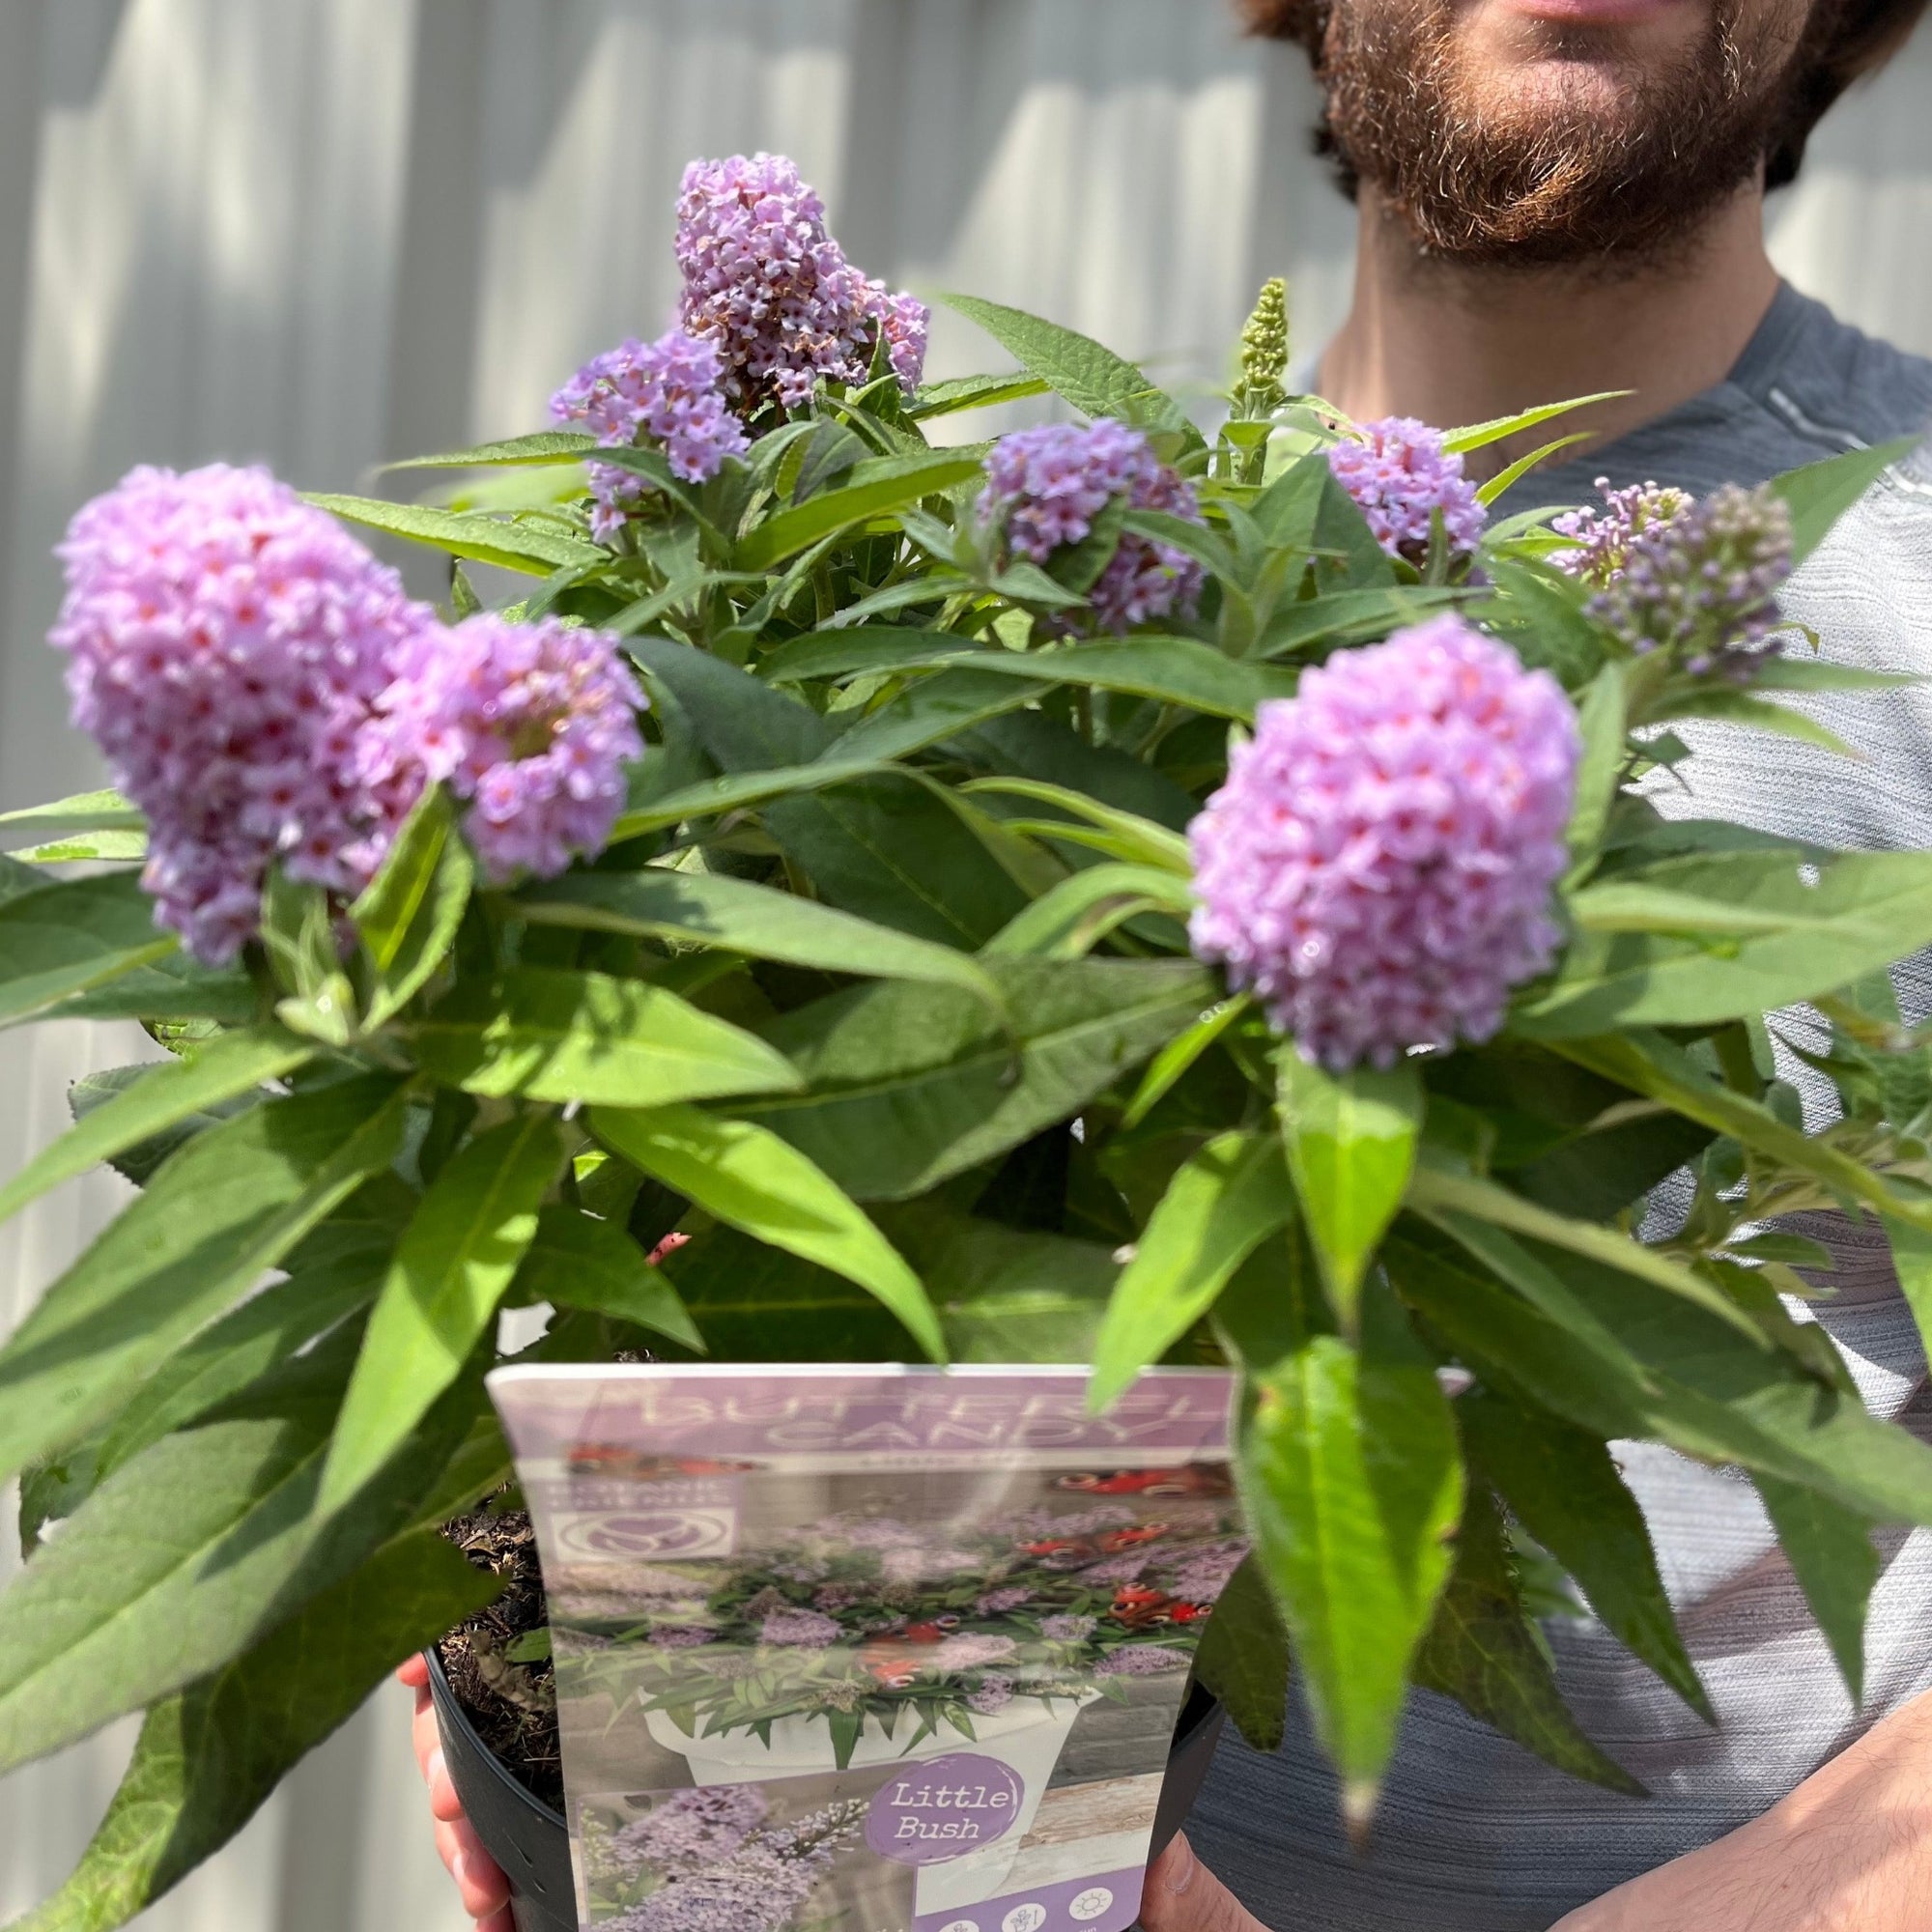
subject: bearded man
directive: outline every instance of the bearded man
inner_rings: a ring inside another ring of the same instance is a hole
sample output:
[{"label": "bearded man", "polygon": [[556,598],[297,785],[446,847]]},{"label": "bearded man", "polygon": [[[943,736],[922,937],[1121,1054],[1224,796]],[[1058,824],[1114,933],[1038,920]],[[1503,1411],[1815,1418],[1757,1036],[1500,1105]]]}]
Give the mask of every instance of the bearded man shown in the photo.
[{"label": "bearded man", "polygon": [[[1600,475],[1618,488],[1653,480],[1704,493],[1928,428],[1932,365],[1862,336],[1779,280],[1763,247],[1764,193],[1795,177],[1811,128],[1850,83],[1879,68],[1909,35],[1926,0],[1247,0],[1253,27],[1306,48],[1326,95],[1321,141],[1360,206],[1354,305],[1314,385],[1357,420],[1403,413],[1441,425],[1488,420],[1537,403],[1622,388],[1632,393],[1578,419],[1598,434],[1583,457],[1517,486],[1506,507],[1583,501]],[[1855,1708],[1748,1484],[1646,1447],[1621,1456],[1648,1517],[1684,1633],[1720,1719],[1712,1730],[1595,1624],[1551,1625],[1560,1681],[1589,1731],[1655,1794],[1637,1801],[1570,1781],[1431,1693],[1415,1692],[1367,1858],[1345,1843],[1335,1785],[1297,1711],[1278,1756],[1225,1745],[1190,1831],[1151,1874],[1143,1916],[1152,1932],[1932,1932],[1932,1535],[1886,1539],[1869,1620],[1864,1704]],[[1814,705],[1864,761],[1709,725],[1696,730],[1678,809],[1845,847],[1932,847],[1932,698],[1912,694]],[[1794,581],[1783,606],[1845,664],[1932,674],[1932,463],[1923,449],[1890,469]],[[1821,1314],[1871,1406],[1932,1440],[1925,1360],[1882,1244],[1841,1220],[1820,1218],[1837,1268]],[[1894,977],[1914,1021],[1932,1011],[1932,969],[1921,960]],[[1815,1122],[1831,1091],[1794,1066]]]}]

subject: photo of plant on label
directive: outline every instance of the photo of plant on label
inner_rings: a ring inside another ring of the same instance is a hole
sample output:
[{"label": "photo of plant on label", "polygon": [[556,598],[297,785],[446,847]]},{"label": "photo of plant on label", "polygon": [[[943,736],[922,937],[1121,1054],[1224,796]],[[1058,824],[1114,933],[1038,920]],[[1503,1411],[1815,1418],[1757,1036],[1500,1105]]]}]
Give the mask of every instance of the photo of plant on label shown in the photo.
[{"label": "photo of plant on label", "polygon": [[1246,1549],[1227,1465],[1230,1378],[1210,1371],[1151,1372],[1103,1418],[1087,1413],[1084,1377],[1065,1371],[702,1371],[508,1369],[491,1379],[539,1536],[551,1610],[565,1782],[584,1928],[629,1932],[1123,1932],[1135,1919],[1168,1754],[1200,1635]]}]

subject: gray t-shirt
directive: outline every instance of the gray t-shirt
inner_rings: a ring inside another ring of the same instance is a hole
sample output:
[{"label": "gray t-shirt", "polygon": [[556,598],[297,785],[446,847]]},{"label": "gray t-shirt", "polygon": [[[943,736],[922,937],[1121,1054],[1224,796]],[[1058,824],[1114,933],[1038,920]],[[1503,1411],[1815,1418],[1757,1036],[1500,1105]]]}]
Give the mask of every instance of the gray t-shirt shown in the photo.
[{"label": "gray t-shirt", "polygon": [[[1541,1932],[1568,1911],[1761,1813],[1880,1718],[1932,1686],[1932,1531],[1882,1533],[1883,1573],[1871,1605],[1864,1707],[1855,1711],[1747,1481],[1649,1445],[1620,1445],[1619,1458],[1647,1513],[1685,1637],[1721,1719],[1713,1732],[1593,1622],[1551,1625],[1561,1685],[1591,1735],[1656,1794],[1636,1801],[1567,1779],[1433,1693],[1413,1693],[1368,1858],[1352,1856],[1338,1826],[1337,1789],[1295,1699],[1283,1750],[1262,1758],[1229,1735],[1190,1830],[1197,1849],[1272,1932]],[[1655,479],[1705,494],[1727,480],[1755,485],[1799,465],[1932,427],[1932,364],[1867,338],[1785,287],[1727,382],[1596,455],[1520,485],[1504,508],[1586,500],[1599,474],[1619,486]],[[1848,848],[1932,848],[1932,685],[1895,695],[1812,700],[1809,707],[1865,754],[1856,764],[1795,742],[1708,725],[1686,731],[1697,753],[1684,769],[1691,792],[1659,805]],[[1818,633],[1829,660],[1873,668],[1932,673],[1932,447],[1925,446],[1888,472],[1792,582],[1784,609]],[[1806,1224],[1836,1252],[1835,1295],[1818,1310],[1872,1407],[1932,1441],[1925,1358],[1881,1241],[1832,1216]],[[1911,1018],[1932,1014],[1932,972],[1921,959],[1895,975]],[[1830,1102],[1813,1080],[1805,1098],[1814,1114]]]}]

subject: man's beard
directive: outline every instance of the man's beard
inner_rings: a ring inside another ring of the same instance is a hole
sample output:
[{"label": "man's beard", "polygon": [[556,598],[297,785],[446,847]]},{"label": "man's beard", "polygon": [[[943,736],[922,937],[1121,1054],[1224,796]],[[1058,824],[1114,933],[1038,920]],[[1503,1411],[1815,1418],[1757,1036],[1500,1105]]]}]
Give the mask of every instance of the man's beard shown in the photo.
[{"label": "man's beard", "polygon": [[1460,261],[1508,267],[1577,266],[1623,273],[1674,252],[1717,208],[1755,177],[1782,111],[1791,49],[1769,31],[1742,38],[1729,0],[1719,0],[1704,41],[1664,75],[1630,75],[1613,103],[1555,92],[1526,105],[1487,100],[1459,54],[1449,0],[1339,0],[1329,22],[1322,67],[1328,104],[1327,136],[1345,166],[1371,185],[1429,252]]}]

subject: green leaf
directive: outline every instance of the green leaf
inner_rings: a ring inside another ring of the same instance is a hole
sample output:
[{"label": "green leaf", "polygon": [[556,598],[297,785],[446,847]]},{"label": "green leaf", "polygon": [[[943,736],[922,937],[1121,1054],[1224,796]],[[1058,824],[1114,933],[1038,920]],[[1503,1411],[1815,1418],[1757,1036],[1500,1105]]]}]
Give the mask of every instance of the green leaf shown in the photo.
[{"label": "green leaf", "polygon": [[[1150,866],[1191,879],[1192,864],[1187,838],[1168,828],[1063,786],[1027,779],[1001,776],[973,781],[963,788],[969,793],[1031,799],[1070,815],[1065,827],[1054,823],[1050,834],[1077,842],[1092,843],[1123,863]],[[1090,840],[1082,834],[1083,824],[1101,837]]]},{"label": "green leaf", "polygon": [[1100,1336],[1088,1400],[1096,1412],[1110,1405],[1139,1374],[1207,1315],[1236,1272],[1261,1243],[1294,1219],[1294,1200],[1276,1137],[1229,1132],[1210,1141],[1180,1167],[1153,1211],[1116,1288]]},{"label": "green leaf", "polygon": [[496,1577],[472,1567],[435,1532],[421,1532],[386,1545],[364,1564],[216,1674],[151,1708],[127,1773],[103,1821],[68,1884],[17,1924],[16,1932],[112,1932],[161,1897],[236,1834],[298,1762],[355,1714],[395,1666],[488,1603],[501,1585]]},{"label": "green leaf", "polygon": [[1147,912],[1162,912],[1184,921],[1194,906],[1192,888],[1169,870],[1103,862],[1065,879],[1016,916],[983,949],[989,953],[1072,958],[1085,956],[1098,942],[1125,923]]},{"label": "green leaf", "polygon": [[1578,707],[1578,723],[1584,752],[1577,772],[1576,801],[1566,838],[1573,866],[1582,867],[1597,856],[1628,760],[1625,692],[1621,668],[1607,665],[1589,685]]},{"label": "green leaf", "polygon": [[1543,406],[1452,432],[1444,439],[1444,449],[1453,453],[1467,453],[1495,443],[1566,414],[1600,403],[1620,400],[1634,392],[1628,390],[1596,393],[1557,404]]},{"label": "green leaf", "polygon": [[182,1688],[239,1655],[403,1527],[418,1492],[462,1437],[454,1411],[444,1411],[413,1438],[355,1511],[329,1521],[314,1511],[317,1482],[349,1355],[348,1336],[288,1365],[270,1384],[197,1428],[165,1437],[110,1475],[0,1597],[0,1767],[10,1768],[84,1737],[102,1723]]},{"label": "green leaf", "polygon": [[769,517],[739,542],[735,563],[744,571],[766,571],[833,535],[928,497],[941,494],[981,472],[979,454],[930,450],[920,454],[878,459],[857,466],[847,483]]},{"label": "green leaf", "polygon": [[196,1138],[169,1158],[144,1192],[46,1293],[0,1353],[0,1471],[8,1472],[81,1438],[103,1419],[187,1337],[227,1308],[371,1176],[386,1169],[401,1148],[404,1115],[397,1079],[371,1075],[262,1105]]},{"label": "green leaf", "polygon": [[1512,463],[1478,488],[1477,498],[1486,508],[1494,504],[1524,477],[1561,452],[1591,440],[1590,433],[1577,433],[1551,440]]},{"label": "green leaf", "polygon": [[1456,1407],[1467,1450],[1530,1536],[1555,1558],[1582,1589],[1599,1620],[1709,1724],[1718,1719],[1682,1640],[1662,1578],[1647,1525],[1604,1439],[1490,1390],[1463,1396]]},{"label": "green leaf", "polygon": [[981,668],[944,668],[933,676],[918,679],[854,723],[838,739],[836,750],[840,760],[868,757],[884,762],[904,757],[1029,702],[1034,695],[1024,683]]},{"label": "green leaf", "polygon": [[1317,1736],[1343,1780],[1345,1814],[1358,1828],[1371,1816],[1381,1776],[1394,1749],[1411,1659],[1431,1622],[1450,1567],[1446,1540],[1461,1515],[1463,1482],[1452,1415],[1430,1364],[1400,1330],[1400,1313],[1378,1314],[1373,1297],[1360,1354],[1335,1336],[1317,1335],[1256,1378],[1243,1408],[1237,1463],[1239,1487],[1261,1564],[1288,1625]]},{"label": "green leaf", "polygon": [[408,1033],[421,1065],[439,1079],[482,1095],[564,1103],[579,1101],[624,1106],[645,1097],[666,1101],[790,1091],[801,1085],[796,1069],[760,1039],[648,982],[559,970],[523,967],[493,983],[463,984]]},{"label": "green leaf", "polygon": [[789,1253],[722,1225],[704,1231],[665,1258],[661,1264],[717,1359],[736,1363],[873,1362],[911,1359],[920,1345],[868,1291]]},{"label": "green leaf", "polygon": [[1340,1076],[1309,1064],[1289,1044],[1276,1053],[1281,1137],[1306,1226],[1333,1306],[1346,1330],[1353,1332],[1363,1278],[1411,1182],[1423,1113],[1423,1091],[1414,1066],[1405,1063],[1383,1073],[1365,1066]]},{"label": "green leaf", "polygon": [[1287,1633],[1257,1558],[1251,1554],[1235,1574],[1214,1607],[1197,1654],[1195,1671],[1199,1682],[1223,1704],[1244,1741],[1255,1750],[1272,1755],[1284,1741],[1292,1658]]},{"label": "green leaf", "polygon": [[1917,1225],[1892,1214],[1881,1214],[1894,1269],[1907,1301],[1912,1310],[1928,1358],[1932,1360],[1932,1228]]},{"label": "green leaf", "polygon": [[104,1476],[169,1433],[192,1425],[374,1302],[390,1259],[387,1241],[368,1240],[326,1263],[304,1267],[259,1293],[192,1338],[141,1385],[105,1433],[99,1452],[99,1474]]},{"label": "green leaf", "polygon": [[899,1320],[935,1360],[945,1360],[945,1346],[936,1315],[918,1278],[861,1208],[814,1162],[768,1129],[744,1121],[723,1119],[691,1107],[675,1106],[625,1112],[597,1108],[590,1117],[591,1129],[606,1146],[730,1227],[850,1279],[871,1293]]},{"label": "green leaf", "polygon": [[50,884],[0,902],[0,1023],[37,1014],[74,995],[84,994],[135,969],[162,959],[177,951],[176,937],[156,929],[153,904],[133,873],[116,873]]},{"label": "green leaf", "polygon": [[105,831],[66,837],[17,851],[14,856],[21,863],[37,866],[81,863],[130,863],[145,860],[150,845],[145,832]]},{"label": "green leaf", "polygon": [[1407,1204],[1423,1212],[1464,1215],[1579,1255],[1628,1276],[1641,1279],[1691,1303],[1745,1334],[1756,1337],[1756,1325],[1723,1293],[1681,1264],[1662,1255],[1622,1231],[1574,1219],[1518,1196],[1502,1185],[1432,1162],[1417,1167],[1408,1184]]},{"label": "green leaf", "polygon": [[1518,1581],[1500,1516],[1489,1492],[1477,1487],[1471,1492],[1458,1537],[1455,1568],[1428,1636],[1415,1657],[1414,1682],[1455,1699],[1469,1713],[1563,1772],[1638,1798],[1648,1791],[1590,1741],[1563,1701],[1548,1662],[1523,1613]]},{"label": "green leaf", "polygon": [[296,1070],[313,1057],[314,1047],[274,1025],[218,1037],[190,1060],[159,1063],[106,1102],[90,1110],[71,1131],[49,1146],[0,1189],[0,1221],[60,1182],[91,1170],[195,1117]]},{"label": "green leaf", "polygon": [[1155,1056],[1122,1118],[1122,1127],[1127,1131],[1139,1125],[1224,1034],[1252,1009],[1251,996],[1245,994],[1222,1002],[1208,1011],[1196,1024],[1176,1037]]},{"label": "green leaf", "polygon": [[952,985],[970,991],[998,1011],[1002,1003],[997,986],[971,955],[865,921],[814,901],[723,874],[691,872],[653,867],[630,874],[577,872],[525,890],[518,897],[519,912],[532,923],[671,939],[827,971]]},{"label": "green leaf", "polygon": [[185,954],[172,950],[151,963],[140,966],[25,1016],[38,1020],[131,1018],[155,1022],[211,1021],[224,1025],[244,1025],[259,1017],[262,1002],[253,980],[243,969],[207,969]]},{"label": "green leaf", "polygon": [[1157,389],[1141,370],[1090,338],[1019,310],[965,295],[942,297],[947,305],[983,328],[1029,371],[1084,414],[1095,416],[1135,416],[1170,429],[1182,429],[1186,421],[1178,405]]},{"label": "green leaf", "polygon": [[1882,1569],[1868,1520],[1807,1488],[1759,1473],[1754,1480],[1783,1549],[1837,1663],[1855,1708],[1862,1704],[1864,1691],[1864,1636],[1871,1594]]},{"label": "green leaf", "polygon": [[1842,692],[1880,694],[1920,686],[1928,680],[1918,674],[1869,670],[1811,658],[1772,654],[1751,667],[1749,689],[1754,691]]},{"label": "green leaf", "polygon": [[810,1092],[798,1097],[737,1108],[788,1139],[858,1200],[901,1199],[925,1192],[947,1178],[997,1156],[1076,1113],[1215,1004],[1219,990],[1212,977],[1189,961],[1086,960],[1054,962],[989,956],[984,962],[1005,994],[1019,1048],[980,1004],[958,991],[890,983],[841,992],[788,1014],[766,1033],[803,1072]]},{"label": "green leaf", "polygon": [[1662,1034],[1648,1033],[1552,1042],[1561,1055],[1777,1161],[1813,1176],[1841,1200],[1862,1204],[1932,1233],[1932,1203],[1898,1193],[1882,1176],[1825,1141],[1782,1121],[1768,1108],[1707,1076],[1686,1053]]},{"label": "green leaf", "polygon": [[1918,439],[1908,438],[1860,449],[1790,471],[1773,481],[1770,488],[1788,504],[1792,514],[1794,536],[1794,563],[1802,563],[1819,548],[1842,516],[1871,489],[1888,468],[1913,452]]},{"label": "green leaf", "polygon": [[400,1240],[367,1329],[328,1455],[319,1506],[324,1512],[339,1509],[372,1479],[461,1371],[499,1306],[537,1232],[539,1208],[562,1168],[563,1151],[554,1118],[534,1112],[487,1130],[456,1154],[434,1181]]},{"label": "green leaf", "polygon": [[382,466],[384,471],[423,469],[449,469],[526,465],[560,465],[580,461],[598,446],[596,438],[583,432],[549,430],[476,445],[457,451],[392,462]]},{"label": "green leaf", "polygon": [[650,1329],[702,1354],[704,1341],[665,1274],[651,1265],[642,1248],[622,1228],[562,1205],[541,1209],[535,1236],[515,1276],[514,1293],[518,1301],[586,1310]]},{"label": "green leaf", "polygon": [[116,790],[104,789],[71,796],[49,804],[0,813],[0,846],[38,845],[57,835],[98,833],[146,834],[147,824],[144,814]]},{"label": "green leaf", "polygon": [[1658,704],[1650,710],[1646,723],[1688,718],[1716,719],[1812,745],[1836,756],[1861,761],[1864,753],[1805,712],[1766,701],[1743,692],[1707,687],[1685,695],[1682,698]]},{"label": "green leaf", "polygon": [[800,682],[921,669],[939,663],[975,667],[993,653],[982,641],[944,632],[868,627],[864,630],[808,634],[780,644],[761,659],[756,668],[758,676],[767,683]]},{"label": "green leaf", "polygon": [[1016,374],[970,377],[923,385],[906,412],[913,420],[923,421],[973,409],[993,407],[1051,392],[1047,384],[1036,377]]},{"label": "green leaf", "polygon": [[1404,1223],[1384,1248],[1384,1264],[1402,1295],[1487,1383],[1521,1391],[1533,1402],[1605,1439],[1657,1439],[1698,1461],[1740,1465],[1814,1489],[1873,1520],[1932,1523],[1932,1451],[1897,1427],[1876,1421],[1854,1397],[1826,1387],[1792,1359],[1634,1280],[1553,1250],[1536,1251],[1582,1301],[1592,1321],[1585,1329],[1572,1329],[1504,1290],[1472,1263],[1412,1236]]},{"label": "green leaf", "polygon": [[961,1362],[1086,1364],[1094,1360],[1098,1326],[1122,1268],[1111,1250],[1097,1243],[1037,1231],[1016,1229],[979,1217],[952,1213],[928,1201],[881,1211],[878,1224],[923,1280],[937,1308],[952,1358]]},{"label": "green leaf", "polygon": [[303,493],[306,501],[348,522],[436,548],[451,555],[527,574],[545,575],[555,569],[597,564],[605,560],[602,550],[544,525],[355,497],[322,493]]},{"label": "green leaf", "polygon": [[363,1023],[376,1028],[398,1012],[428,983],[454,943],[475,881],[475,861],[458,832],[456,810],[440,785],[427,792],[406,819],[380,871],[348,911],[375,970],[376,985]]},{"label": "green leaf", "polygon": [[739,773],[683,787],[619,817],[612,834],[613,843],[683,823],[759,806],[776,799],[832,789],[860,779],[891,774],[891,767],[869,758],[849,761],[834,760]]}]

